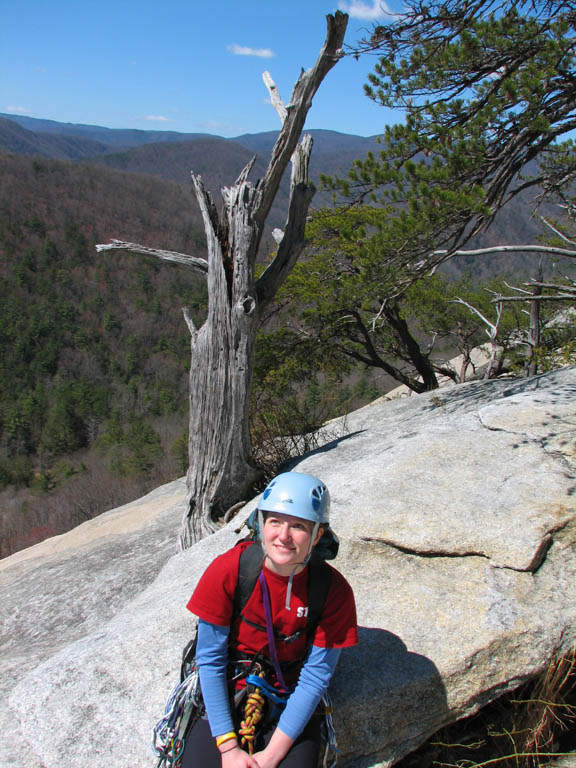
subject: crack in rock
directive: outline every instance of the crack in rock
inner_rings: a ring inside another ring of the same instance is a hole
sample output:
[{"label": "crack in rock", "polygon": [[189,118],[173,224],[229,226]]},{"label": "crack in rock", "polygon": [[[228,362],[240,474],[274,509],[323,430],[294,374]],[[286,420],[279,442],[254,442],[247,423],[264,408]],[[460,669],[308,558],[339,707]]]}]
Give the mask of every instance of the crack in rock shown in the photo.
[{"label": "crack in rock", "polygon": [[556,525],[545,533],[530,562],[527,567],[522,568],[494,562],[491,557],[482,552],[473,550],[461,552],[456,552],[438,549],[419,549],[407,546],[382,537],[359,537],[361,541],[369,544],[374,543],[383,544],[404,554],[425,558],[456,558],[479,557],[490,561],[491,567],[525,573],[536,573],[542,565],[550,548],[554,541],[553,534],[562,530],[568,525],[569,521],[565,521]]},{"label": "crack in rock", "polygon": [[454,552],[439,550],[421,550],[399,544],[389,539],[378,537],[359,537],[361,541],[368,543],[377,543],[386,545],[405,554],[426,558],[452,558],[475,557],[481,557],[486,559],[490,559],[487,555],[481,552],[472,551],[468,552]]}]

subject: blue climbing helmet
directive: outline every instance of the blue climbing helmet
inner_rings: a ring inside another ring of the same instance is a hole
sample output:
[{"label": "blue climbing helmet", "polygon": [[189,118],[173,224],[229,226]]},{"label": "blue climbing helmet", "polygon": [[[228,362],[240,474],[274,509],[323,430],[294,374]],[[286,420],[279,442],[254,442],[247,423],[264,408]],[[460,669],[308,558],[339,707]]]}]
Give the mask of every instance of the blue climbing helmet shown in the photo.
[{"label": "blue climbing helmet", "polygon": [[317,526],[329,524],[330,506],[330,494],[325,484],[318,478],[308,474],[293,472],[285,472],[272,479],[262,494],[258,506],[258,510],[264,512],[286,514],[310,521]]}]

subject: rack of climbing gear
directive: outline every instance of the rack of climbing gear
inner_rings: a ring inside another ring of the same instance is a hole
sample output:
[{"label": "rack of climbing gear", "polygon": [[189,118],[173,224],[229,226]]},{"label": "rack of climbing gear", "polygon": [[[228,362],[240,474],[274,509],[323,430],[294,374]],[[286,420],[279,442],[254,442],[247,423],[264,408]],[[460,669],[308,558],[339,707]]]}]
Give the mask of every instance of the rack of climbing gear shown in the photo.
[{"label": "rack of climbing gear", "polygon": [[163,717],[158,721],[153,730],[153,748],[159,758],[156,768],[180,768],[188,734],[192,726],[204,713],[204,706],[200,687],[199,674],[195,661],[188,663],[189,672],[184,679],[174,687],[167,701]]},{"label": "rack of climbing gear", "polygon": [[[193,654],[195,647],[186,649],[182,666],[182,679],[173,689],[166,704],[164,715],[156,724],[153,731],[153,748],[158,758],[156,768],[180,768],[188,735],[192,727],[205,711],[200,685],[198,668]],[[245,687],[237,691],[234,703],[236,711],[243,712],[238,732],[244,749],[253,754],[259,726],[264,718],[267,704],[281,708],[285,707],[290,691],[283,692],[266,680],[266,672],[261,658],[253,657],[249,659],[238,659],[233,664],[234,670],[229,679],[232,684],[244,679]],[[318,713],[324,717],[323,728],[324,753],[322,759],[322,768],[332,768],[336,766],[338,751],[332,716],[331,698],[325,693]]]},{"label": "rack of climbing gear", "polygon": [[322,732],[322,736],[325,746],[322,758],[322,768],[336,768],[339,751],[337,743],[336,733],[332,717],[333,709],[331,698],[326,691],[322,698],[323,711],[321,712],[324,718]]}]

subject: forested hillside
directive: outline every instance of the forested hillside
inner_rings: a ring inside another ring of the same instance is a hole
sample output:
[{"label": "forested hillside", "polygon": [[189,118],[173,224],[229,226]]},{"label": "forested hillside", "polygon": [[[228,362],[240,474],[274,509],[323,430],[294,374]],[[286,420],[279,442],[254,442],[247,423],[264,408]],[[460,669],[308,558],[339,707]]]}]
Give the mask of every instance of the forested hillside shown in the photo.
[{"label": "forested hillside", "polygon": [[[189,180],[191,168],[202,174],[213,193],[234,180],[255,150],[262,154],[252,173],[262,175],[273,134],[245,138],[248,146],[215,137],[191,136],[185,141],[154,142],[156,135],[77,126],[71,131],[58,123],[20,119],[18,123],[0,117],[0,144],[8,151],[0,154],[0,272],[2,277],[0,323],[0,557],[64,530],[184,472],[186,464],[187,397],[190,343],[180,308],[190,306],[198,319],[205,304],[205,282],[186,269],[127,254],[97,254],[93,245],[115,238],[196,254],[205,252],[204,232]],[[357,137],[342,137],[326,132],[331,142],[322,169],[330,169],[329,152],[342,150],[342,141],[353,153]],[[276,200],[269,225],[282,226],[286,201],[285,189]],[[267,412],[259,392],[259,413]],[[50,129],[38,132],[28,130],[30,126]]]},{"label": "forested hillside", "polygon": [[[205,250],[204,230],[189,180],[190,169],[202,173],[213,192],[234,180],[255,151],[259,156],[252,174],[257,178],[262,174],[275,133],[238,137],[235,141],[212,137],[104,129],[47,122],[48,132],[29,130],[45,122],[19,118],[20,124],[0,117],[0,145],[8,150],[0,155],[0,292],[0,556],[66,529],[183,472],[186,464],[187,397],[190,342],[180,308],[187,305],[199,317],[205,304],[205,282],[184,268],[126,254],[96,253],[94,245],[114,238],[201,255]],[[351,405],[358,405],[381,392],[359,368],[350,381],[357,389],[332,390],[328,399],[314,381],[300,404],[294,392],[302,394],[302,371],[282,367],[282,339],[267,344],[256,368],[255,411],[260,419],[255,428],[265,438],[285,429],[290,420],[306,425]],[[376,146],[375,140],[317,131],[312,165],[315,176],[348,167],[355,157]],[[493,243],[534,241],[540,225],[528,215],[529,203],[520,197],[513,207],[502,212],[482,240]],[[462,259],[448,265],[454,276],[466,269],[483,278],[498,272],[527,274],[526,258],[505,256],[492,259]],[[285,214],[286,190],[277,197],[269,225],[282,226]],[[330,199],[319,193],[314,202],[317,207]],[[267,237],[261,258],[265,259],[272,240]],[[285,399],[282,414],[274,412],[280,399]]]},{"label": "forested hillside", "polygon": [[180,310],[187,305],[198,315],[205,303],[204,282],[187,270],[128,255],[97,254],[93,245],[115,236],[197,254],[205,243],[191,191],[172,182],[58,161],[3,154],[0,158],[0,246],[1,250],[0,377],[0,470],[2,526],[0,541],[2,556],[23,544],[67,528],[94,513],[97,501],[85,486],[89,478],[97,484],[98,512],[113,492],[116,502],[142,491],[142,477],[149,485],[182,472],[184,460],[177,440],[186,430],[189,335]]},{"label": "forested hillside", "polygon": [[[132,173],[146,174],[179,182],[188,190],[190,186],[190,171],[201,174],[207,187],[218,198],[220,187],[232,184],[246,163],[255,155],[256,159],[250,178],[257,179],[262,177],[278,132],[241,135],[231,140],[205,134],[185,134],[168,131],[150,131],[106,128],[99,126],[62,123],[23,116],[0,114],[0,148],[12,153],[71,160],[77,162],[100,165]],[[355,161],[371,152],[376,156],[383,149],[377,136],[363,137],[326,130],[311,130],[314,142],[310,168],[311,174],[318,187],[312,208],[331,204],[332,194],[323,190],[319,181],[321,175],[345,174]],[[497,214],[489,229],[470,243],[476,247],[498,244],[534,242],[544,232],[537,216],[533,215],[535,191],[520,195]],[[443,269],[456,277],[468,270],[482,280],[501,273],[523,275],[532,269],[538,259],[516,254],[507,254],[503,256],[459,258],[448,263]],[[272,207],[268,224],[270,229],[283,226],[286,214],[288,180],[286,178]],[[272,240],[268,236],[264,242],[264,251],[272,246]]]}]

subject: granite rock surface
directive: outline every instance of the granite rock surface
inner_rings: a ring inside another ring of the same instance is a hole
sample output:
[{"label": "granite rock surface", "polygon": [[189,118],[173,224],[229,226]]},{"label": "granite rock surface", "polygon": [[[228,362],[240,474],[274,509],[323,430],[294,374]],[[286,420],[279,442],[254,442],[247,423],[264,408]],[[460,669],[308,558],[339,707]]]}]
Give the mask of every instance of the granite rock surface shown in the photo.
[{"label": "granite rock surface", "polygon": [[[324,446],[294,463],[296,469],[320,476],[331,489],[333,526],[342,541],[336,564],[353,586],[357,600],[361,644],[344,652],[332,684],[342,768],[374,768],[393,764],[445,724],[469,714],[542,670],[554,655],[569,650],[576,639],[576,371],[568,368],[529,379],[467,384],[390,402],[380,400],[327,427]],[[257,503],[253,499],[227,526],[183,553],[176,553],[176,534],[185,503],[185,486],[181,479],[67,533],[0,561],[2,588],[2,688],[0,767],[5,768],[152,768],[151,729],[176,678],[180,653],[192,630],[193,619],[184,607],[207,563],[238,540],[237,527]]]}]

